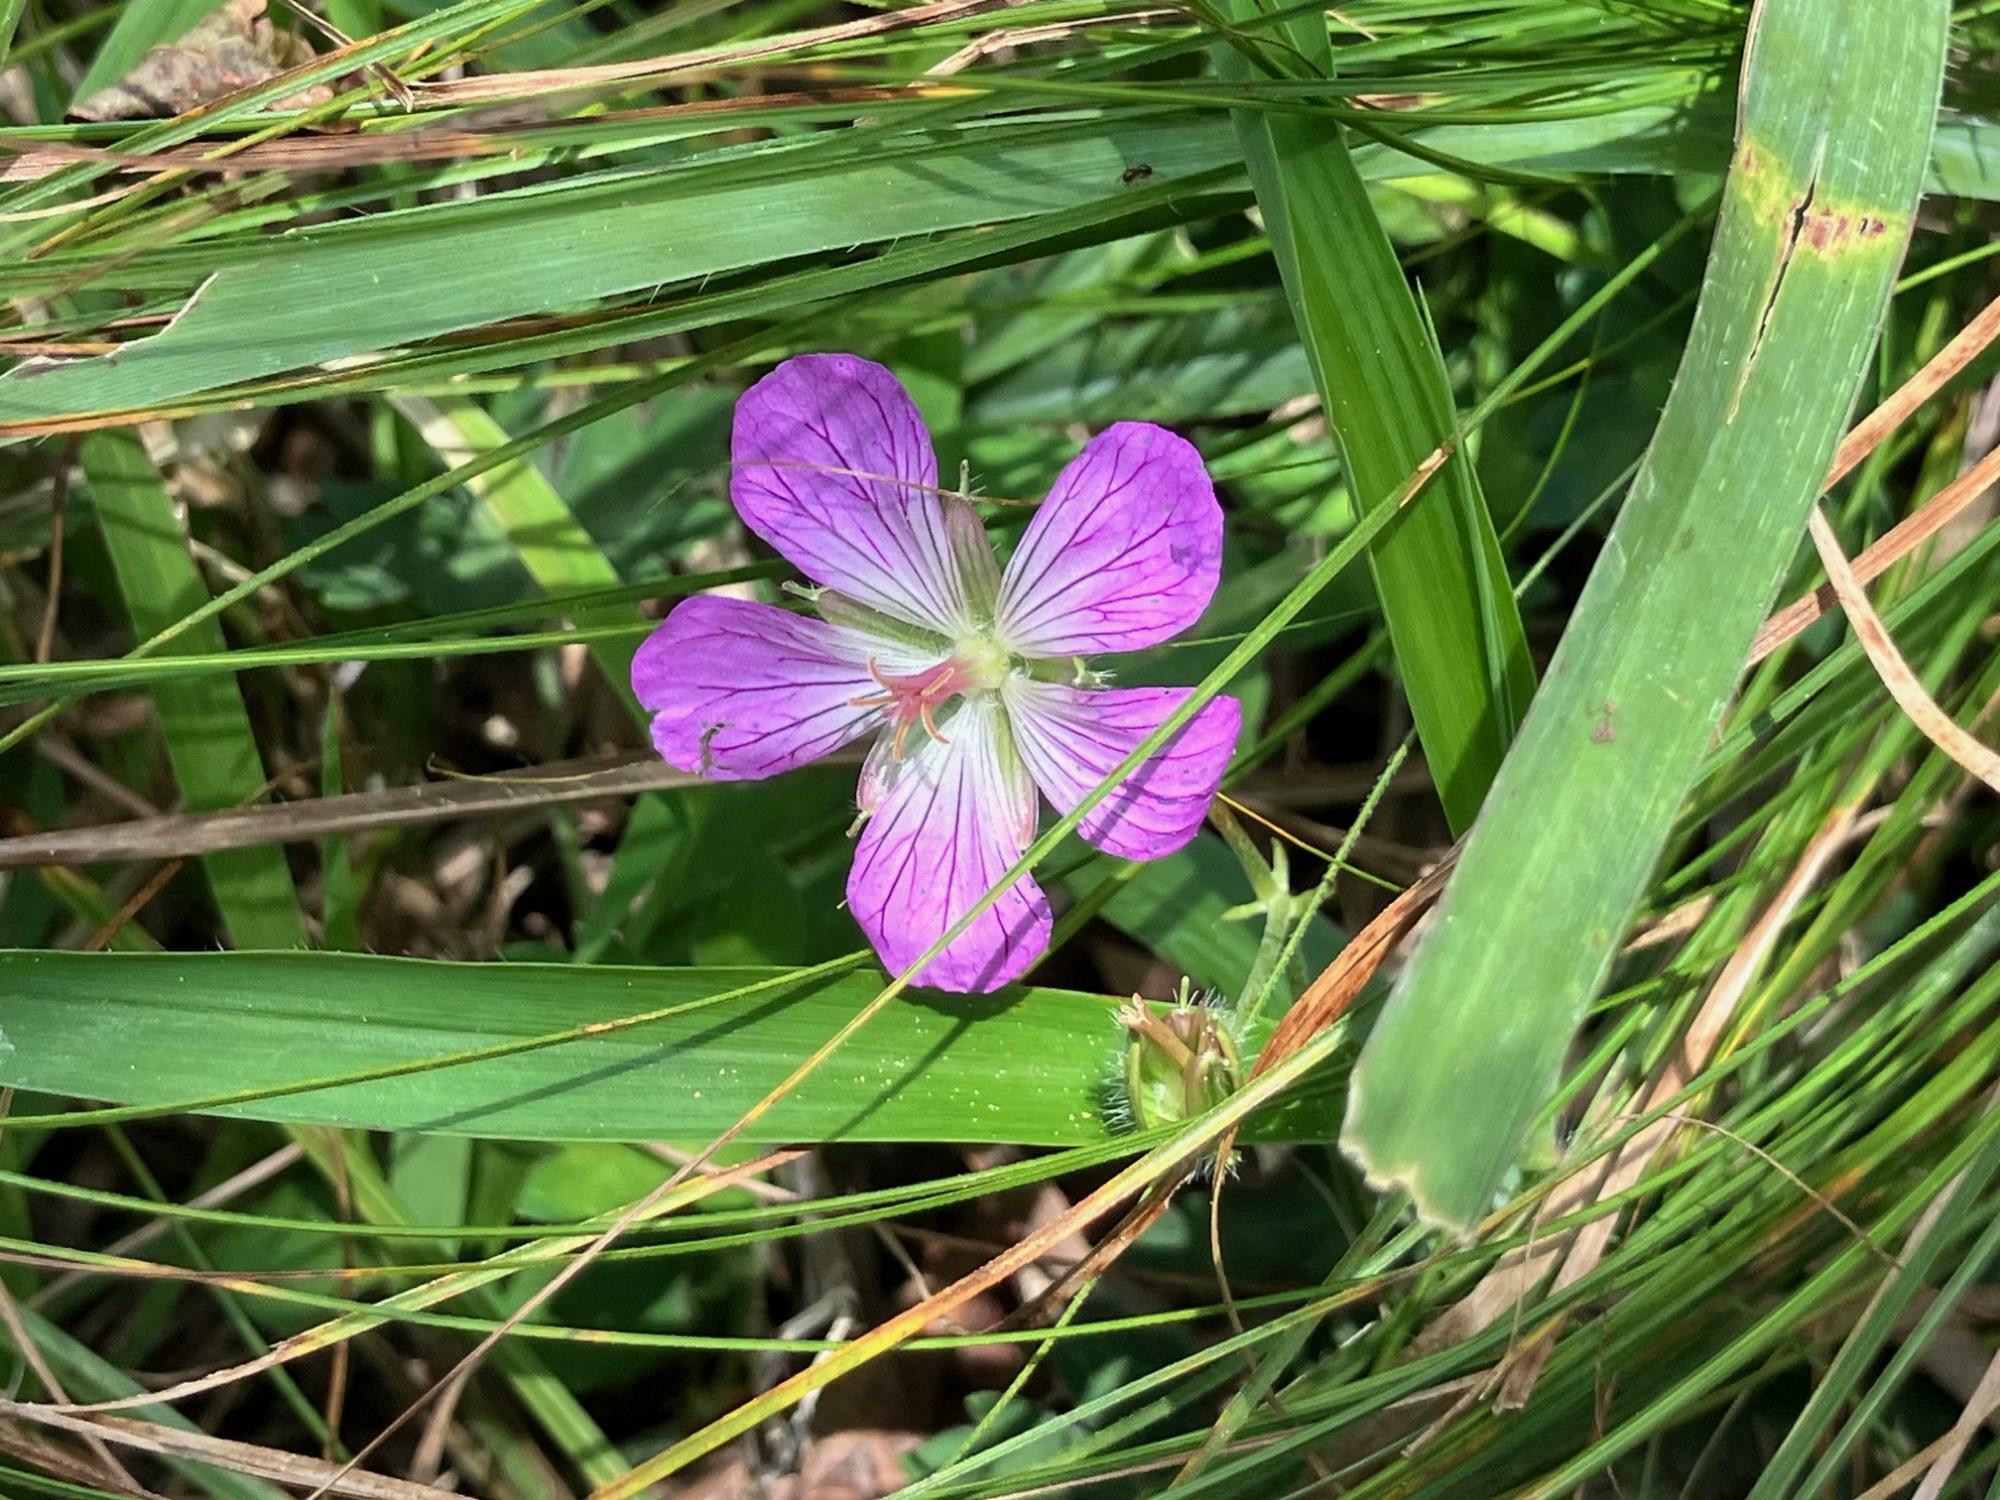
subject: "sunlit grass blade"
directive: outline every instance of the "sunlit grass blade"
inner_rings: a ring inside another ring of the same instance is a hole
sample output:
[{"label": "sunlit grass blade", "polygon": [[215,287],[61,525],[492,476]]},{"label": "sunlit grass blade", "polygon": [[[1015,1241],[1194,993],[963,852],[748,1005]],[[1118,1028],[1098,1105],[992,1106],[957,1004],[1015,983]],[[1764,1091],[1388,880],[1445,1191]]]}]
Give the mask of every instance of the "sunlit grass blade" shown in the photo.
[{"label": "sunlit grass blade", "polygon": [[26,5],[26,0],[0,0],[0,64],[12,60],[14,36]]},{"label": "sunlit grass blade", "polygon": [[1743,663],[1751,640],[1795,556],[1805,520],[1854,399],[1911,226],[1940,86],[1947,13],[1940,0],[1884,11],[1867,4],[1769,0],[1757,10],[1746,60],[1740,135],[1695,328],[1652,445],[1426,939],[1371,1036],[1354,1077],[1342,1142],[1379,1187],[1406,1189],[1427,1220],[1467,1232],[1485,1212],[1551,1090],[1578,1019],[1605,976]]}]

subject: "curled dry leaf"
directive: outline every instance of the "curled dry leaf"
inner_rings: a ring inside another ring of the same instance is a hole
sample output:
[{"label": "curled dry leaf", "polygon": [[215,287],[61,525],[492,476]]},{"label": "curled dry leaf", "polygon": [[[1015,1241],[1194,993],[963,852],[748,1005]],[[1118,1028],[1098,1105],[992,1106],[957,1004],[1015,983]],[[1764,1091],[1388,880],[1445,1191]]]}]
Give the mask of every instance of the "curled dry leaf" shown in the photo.
[{"label": "curled dry leaf", "polygon": [[[68,112],[73,119],[93,122],[170,117],[266,81],[287,70],[311,61],[316,54],[305,40],[279,28],[265,17],[266,0],[229,0],[178,39],[152,47],[122,79],[74,104]],[[320,83],[280,102],[283,108],[303,108],[332,98],[332,87]]]}]

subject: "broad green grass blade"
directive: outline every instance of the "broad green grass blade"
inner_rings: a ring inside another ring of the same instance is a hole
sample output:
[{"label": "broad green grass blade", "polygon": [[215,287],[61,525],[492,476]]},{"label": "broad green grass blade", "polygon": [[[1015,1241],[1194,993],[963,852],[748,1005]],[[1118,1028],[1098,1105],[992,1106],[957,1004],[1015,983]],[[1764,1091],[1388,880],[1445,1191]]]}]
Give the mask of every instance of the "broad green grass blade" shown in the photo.
[{"label": "broad green grass blade", "polygon": [[[563,184],[549,190],[495,195],[408,223],[397,215],[316,229],[240,251],[243,262],[224,266],[168,330],[111,358],[82,360],[0,380],[0,422],[136,407],[321,361],[412,343],[428,336],[512,316],[584,305],[593,299],[761,264],[971,225],[1011,221],[1097,200],[1116,189],[1129,162],[1148,162],[1160,184],[1230,165],[1235,149],[1224,127],[1194,130],[1171,122],[1091,128],[1043,125],[1002,129],[994,139],[901,140],[800,170],[828,152],[770,152],[761,172],[740,167],[720,180],[694,168]],[[259,328],[255,341],[239,336],[246,323]]]},{"label": "broad green grass blade", "polygon": [[[90,491],[136,637],[145,639],[208,601],[209,594],[195,568],[172,503],[138,440],[127,433],[94,435],[80,450]],[[238,807],[261,798],[267,781],[247,713],[235,680],[220,677],[162,682],[153,691],[172,768],[189,811]],[[281,948],[305,947],[306,935],[298,913],[297,895],[282,849],[264,847],[208,855],[203,863],[225,924],[238,947]],[[219,622],[210,620],[183,635],[173,649],[213,653],[227,648]]]},{"label": "broad green grass blade", "polygon": [[[1061,121],[991,122],[924,134],[880,135],[864,150],[840,132],[776,141],[714,166],[701,160],[588,176],[462,201],[183,246],[137,247],[128,260],[48,258],[19,268],[18,292],[59,287],[86,265],[96,286],[175,292],[186,304],[171,325],[108,356],[31,362],[0,378],[0,423],[24,423],[144,408],[519,315],[579,308],[599,299],[865,245],[891,244],[953,227],[1033,222],[1189,180],[1204,184],[1169,207],[1196,217],[1214,212],[1217,172],[1228,194],[1242,194],[1241,145],[1222,114],[1106,113]],[[1413,134],[1426,148],[1496,167],[1604,173],[1659,173],[1716,167],[1726,154],[1726,121],[1712,103],[1617,104],[1573,117],[1437,125]],[[1997,128],[1983,120],[1954,121],[1954,154],[1937,172],[1961,191],[2000,188],[1980,177]],[[1435,171],[1434,165],[1382,144],[1356,146],[1354,164],[1370,182]],[[428,16],[397,33],[412,45],[496,8],[469,4]],[[120,144],[127,152],[186,139],[193,128],[171,122]],[[629,333],[614,321],[567,336],[586,348],[618,343]],[[1135,163],[1152,169],[1137,187],[1121,180]],[[395,44],[378,37],[368,55],[392,53]],[[52,192],[66,176],[33,185]]]},{"label": "broad green grass blade", "polygon": [[[7,996],[0,1084],[149,1107],[394,1068],[399,1076],[221,1106],[213,1112],[302,1123],[538,1139],[708,1139],[730,1125],[881,988],[866,971],[830,978],[772,969],[660,969],[554,964],[462,964],[330,954],[147,955],[0,952],[0,993]],[[1125,1046],[1107,997],[1026,988],[990,998],[916,993],[880,1017],[749,1131],[746,1140],[951,1141],[1070,1145],[1107,1141],[1103,1089]],[[1252,1125],[1252,1138],[1310,1139],[1331,1129],[1330,1091],[1307,1089]],[[577,1029],[597,1029],[550,1045],[418,1073],[423,1060]],[[622,1017],[676,1007],[676,1013],[629,1030],[606,1027]]]},{"label": "broad green grass blade", "polygon": [[[1388,505],[1438,448],[1454,443],[1455,413],[1441,352],[1374,209],[1339,122],[1240,111],[1236,118],[1250,175],[1303,345],[1357,502],[1367,508]],[[1526,639],[1478,477],[1466,454],[1453,452],[1424,495],[1371,549],[1369,558],[1403,682],[1435,784],[1455,834],[1470,826],[1535,686]],[[1291,57],[1331,74],[1326,21],[1316,13],[1285,30]],[[1243,75],[1248,68],[1229,42],[1219,43],[1225,72]],[[1256,0],[1243,0],[1228,12],[1241,23],[1265,13]]]},{"label": "broad green grass blade", "polygon": [[1940,87],[1947,13],[1943,0],[1881,8],[1864,0],[1767,0],[1753,16],[1737,147],[1695,326],[1661,424],[1426,939],[1400,981],[1355,1070],[1342,1142],[1378,1187],[1407,1189],[1425,1219],[1466,1233],[1485,1211],[1554,1087],[1566,1046],[1611,962],[1738,676],[1753,634],[1787,572],[1871,350],[1913,217]]}]

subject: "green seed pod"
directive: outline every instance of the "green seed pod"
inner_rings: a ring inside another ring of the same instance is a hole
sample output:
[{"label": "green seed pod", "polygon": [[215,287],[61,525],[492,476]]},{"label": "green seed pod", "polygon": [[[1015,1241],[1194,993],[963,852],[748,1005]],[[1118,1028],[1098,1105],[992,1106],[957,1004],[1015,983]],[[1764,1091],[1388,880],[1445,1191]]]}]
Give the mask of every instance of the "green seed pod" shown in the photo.
[{"label": "green seed pod", "polygon": [[1123,1112],[1137,1129],[1181,1123],[1214,1107],[1236,1090],[1241,1080],[1240,1055],[1225,1012],[1190,1000],[1184,983],[1178,1004],[1162,1017],[1136,997],[1117,1014],[1128,1035],[1120,1072]]}]

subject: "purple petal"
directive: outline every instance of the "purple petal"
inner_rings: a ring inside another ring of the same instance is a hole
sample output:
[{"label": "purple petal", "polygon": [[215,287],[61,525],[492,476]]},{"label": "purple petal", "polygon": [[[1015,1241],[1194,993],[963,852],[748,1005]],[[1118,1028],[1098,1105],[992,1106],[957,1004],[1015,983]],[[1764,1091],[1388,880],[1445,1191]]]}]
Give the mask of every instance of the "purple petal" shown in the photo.
[{"label": "purple petal", "polygon": [[750,388],[736,406],[732,440],[732,501],[746,524],[811,579],[892,616],[954,637],[966,630],[971,618],[936,482],[936,461],[923,422],[903,387],[886,368],[851,355],[819,354],[788,359]]},{"label": "purple petal", "polygon": [[659,753],[675,768],[721,779],[759,779],[805,764],[857,738],[883,723],[880,709],[856,707],[851,700],[879,691],[866,669],[870,656],[897,649],[854,632],[765,604],[712,595],[693,597],[679,604],[639,648],[632,665],[632,687],[641,704],[653,713],[652,736]]},{"label": "purple petal", "polygon": [[[1008,684],[1006,698],[1020,755],[1043,793],[1061,812],[1068,813],[1189,695],[1187,687],[1090,690],[1017,678]],[[1132,860],[1156,859],[1183,847],[1199,828],[1234,751],[1241,726],[1240,706],[1229,696],[1212,698],[1151,757],[1139,765],[1080,822],[1079,833],[1108,853]]]},{"label": "purple petal", "polygon": [[[861,836],[847,888],[849,907],[886,967],[899,974],[981,898],[1019,858],[1033,834],[1037,809],[1034,785],[1006,743],[1005,716],[993,699],[967,700],[943,727],[949,742],[929,742],[896,765]],[[987,992],[1015,980],[1046,951],[1052,924],[1051,909],[1041,889],[1025,875],[917,976],[917,983],[958,992]]]},{"label": "purple petal", "polygon": [[1102,432],[1063,470],[1032,520],[1007,568],[998,609],[999,634],[1019,653],[1033,658],[1132,651],[1160,643],[1190,626],[1206,607],[1218,581],[1223,529],[1221,512],[1199,454],[1189,442],[1154,424],[1125,421]]}]

